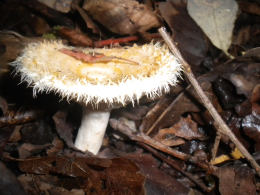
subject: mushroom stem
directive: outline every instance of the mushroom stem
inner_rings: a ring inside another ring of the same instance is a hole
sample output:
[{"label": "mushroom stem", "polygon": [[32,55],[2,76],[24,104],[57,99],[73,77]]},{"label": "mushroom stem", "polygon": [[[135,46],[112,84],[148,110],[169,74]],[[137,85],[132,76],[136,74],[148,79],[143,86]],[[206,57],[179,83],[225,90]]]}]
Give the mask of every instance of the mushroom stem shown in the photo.
[{"label": "mushroom stem", "polygon": [[75,142],[75,147],[82,151],[88,151],[96,155],[98,153],[103,141],[103,139],[107,126],[110,114],[110,111],[91,111],[85,108],[83,111],[82,119],[80,128],[79,128],[77,136]]}]

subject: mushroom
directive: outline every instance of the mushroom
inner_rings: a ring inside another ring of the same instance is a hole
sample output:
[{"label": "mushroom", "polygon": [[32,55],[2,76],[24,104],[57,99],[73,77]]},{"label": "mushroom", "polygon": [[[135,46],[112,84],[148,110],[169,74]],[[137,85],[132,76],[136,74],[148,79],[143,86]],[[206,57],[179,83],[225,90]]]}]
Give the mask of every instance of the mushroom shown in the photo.
[{"label": "mushroom", "polygon": [[99,49],[70,47],[65,45],[59,41],[31,43],[24,49],[22,53],[12,64],[15,68],[15,71],[21,73],[21,80],[28,82],[29,86],[33,86],[33,95],[44,91],[48,92],[52,91],[69,100],[73,99],[83,104],[82,122],[75,140],[75,147],[82,151],[88,151],[97,154],[101,146],[109,118],[110,112],[114,105],[125,105],[130,102],[133,104],[143,96],[150,98],[154,98],[169,90],[171,86],[175,85],[182,68],[165,45],[151,43],[140,46],[134,45],[130,47],[104,48]]}]

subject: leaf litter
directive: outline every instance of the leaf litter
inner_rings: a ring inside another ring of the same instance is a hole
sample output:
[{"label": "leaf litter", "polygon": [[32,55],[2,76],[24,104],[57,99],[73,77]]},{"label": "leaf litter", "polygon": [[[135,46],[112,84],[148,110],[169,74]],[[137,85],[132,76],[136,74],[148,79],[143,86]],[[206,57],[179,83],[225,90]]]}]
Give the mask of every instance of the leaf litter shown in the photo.
[{"label": "leaf litter", "polygon": [[[200,84],[218,111],[241,142],[256,158],[260,149],[259,139],[260,121],[259,100],[260,66],[257,33],[255,21],[259,20],[259,13],[255,2],[238,2],[240,13],[236,11],[227,16],[233,20],[222,20],[220,14],[210,26],[208,17],[205,24],[207,29],[214,29],[229,36],[220,36],[226,39],[219,41],[218,37],[208,34],[198,20],[189,16],[203,13],[190,7],[193,1],[159,1],[151,1],[151,6],[145,2],[114,0],[102,2],[86,1],[82,3],[75,1],[71,9],[68,5],[72,2],[64,0],[63,2],[67,7],[61,8],[58,1],[53,0],[52,4],[47,5],[30,1],[23,3],[16,1],[0,3],[1,14],[0,63],[0,155],[1,159],[0,166],[2,177],[7,180],[0,180],[1,195],[11,191],[18,194],[161,194],[219,194],[259,194],[259,179],[252,168],[240,157],[233,155],[237,149],[225,136],[221,136],[219,145],[215,151],[218,162],[213,165],[210,163],[216,135],[212,125],[213,121],[200,102],[192,87],[183,81],[168,94],[152,101],[144,98],[134,107],[128,106],[113,111],[103,145],[103,149],[97,157],[87,153],[83,154],[74,148],[73,143],[81,115],[79,109],[63,100],[56,104],[54,94],[40,95],[35,99],[30,97],[32,93],[22,83],[19,87],[8,63],[12,62],[27,43],[55,37],[79,47],[97,45],[97,43],[113,44],[131,46],[130,41],[141,44],[153,37],[158,41],[158,36],[153,34],[162,21],[168,23],[168,30],[172,31],[174,40],[198,77]],[[221,13],[226,9],[218,5],[213,11]],[[103,8],[97,11],[98,3],[103,3]],[[222,24],[229,28],[227,33],[221,26]],[[228,60],[229,54],[236,57]],[[228,158],[217,158],[227,154]],[[68,121],[68,114],[74,116]],[[71,109],[75,111],[71,114],[67,111]],[[19,19],[24,16],[24,20]]]}]

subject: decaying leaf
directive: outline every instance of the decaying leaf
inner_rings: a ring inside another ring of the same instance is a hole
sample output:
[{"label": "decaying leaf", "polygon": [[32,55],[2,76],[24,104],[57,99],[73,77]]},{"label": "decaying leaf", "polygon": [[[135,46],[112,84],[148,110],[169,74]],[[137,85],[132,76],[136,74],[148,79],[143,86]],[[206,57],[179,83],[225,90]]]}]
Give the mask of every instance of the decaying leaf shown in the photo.
[{"label": "decaying leaf", "polygon": [[26,194],[23,188],[19,182],[16,177],[11,170],[9,170],[0,160],[0,171],[1,175],[0,180],[0,191],[2,195],[15,194],[24,195]]},{"label": "decaying leaf", "polygon": [[111,160],[107,159],[91,158],[76,158],[72,159],[64,156],[62,157],[49,157],[37,158],[20,161],[19,166],[21,171],[28,173],[37,174],[41,174],[53,176],[52,174],[60,174],[59,180],[56,179],[55,186],[61,187],[60,181],[64,181],[69,180],[70,184],[62,186],[68,189],[66,190],[77,189],[84,189],[86,194],[90,194],[94,192],[97,194],[144,194],[143,183],[145,178],[140,172],[140,168],[133,162],[125,158],[116,158]]},{"label": "decaying leaf", "polygon": [[184,144],[186,142],[183,139],[176,137],[173,133],[171,129],[163,129],[159,130],[158,134],[156,134],[153,138],[158,141],[159,141],[164,144],[168,146],[176,146]]},{"label": "decaying leaf", "polygon": [[150,194],[164,194],[168,195],[173,194],[188,194],[193,190],[189,189],[176,179],[167,174],[163,171],[159,169],[158,168],[158,163],[154,157],[152,155],[148,154],[130,154],[125,157],[132,160],[138,165],[139,169],[140,167],[140,172],[144,175],[146,179],[144,185],[145,191],[147,195]]},{"label": "decaying leaf", "polygon": [[214,0],[210,1],[200,0],[188,0],[188,4],[187,8],[190,15],[196,22],[201,28],[209,38],[214,45],[220,49],[222,49],[228,55],[228,49],[231,43],[232,39],[232,34],[238,10],[238,6],[235,0],[228,0],[230,1],[222,0]]},{"label": "decaying leaf", "polygon": [[50,146],[51,146],[51,144],[35,145],[29,143],[25,143],[21,145],[18,149],[19,154],[19,158],[24,159],[30,157],[34,154],[40,153],[43,150]]},{"label": "decaying leaf", "polygon": [[76,179],[72,178],[73,179],[65,178],[58,178],[57,176],[45,175],[21,174],[18,178],[18,179],[27,193],[32,195],[45,194],[66,195],[84,195],[85,193],[83,189],[72,189],[71,190],[72,185],[74,188],[78,186],[83,186],[83,184],[81,184],[85,181],[80,178]]},{"label": "decaying leaf", "polygon": [[52,146],[49,147],[46,151],[47,155],[51,157],[52,156],[56,156],[59,152],[63,150],[64,146],[64,143],[57,137],[56,136],[52,142]]},{"label": "decaying leaf", "polygon": [[56,129],[56,130],[61,138],[64,140],[68,147],[69,146],[70,148],[74,148],[73,139],[73,127],[66,121],[67,113],[62,111],[58,111],[58,112],[54,114],[53,119],[55,123]]},{"label": "decaying leaf", "polygon": [[52,127],[50,124],[48,119],[40,120],[39,120],[32,123],[28,123],[23,125],[20,131],[22,136],[22,141],[28,143],[34,144],[37,145],[51,143],[54,137],[54,135],[52,131]]},{"label": "decaying leaf", "polygon": [[145,115],[149,110],[150,108],[148,106],[142,105],[136,105],[135,107],[126,109],[125,108],[118,110],[117,114],[128,119],[133,121],[137,121],[142,120]]},{"label": "decaying leaf", "polygon": [[166,2],[159,2],[159,9],[162,16],[170,27],[173,34],[173,39],[176,43],[186,61],[191,65],[199,65],[206,56],[207,51],[208,47],[207,41],[204,34],[197,24],[194,22],[187,12],[186,5],[183,1],[178,1],[170,0]]},{"label": "decaying leaf", "polygon": [[86,0],[84,3],[83,8],[96,20],[106,27],[111,31],[122,35],[129,34],[133,34],[137,32],[144,32],[149,29],[153,27],[157,27],[160,25],[159,21],[154,13],[150,10],[143,4],[141,4],[134,0]]},{"label": "decaying leaf", "polygon": [[219,168],[218,172],[219,182],[219,190],[221,194],[222,195],[235,195],[240,194],[255,195],[256,193],[255,179],[252,170],[245,166],[240,166],[238,167],[223,167]]},{"label": "decaying leaf", "polygon": [[[181,93],[180,95],[171,102],[167,101],[163,103],[163,111],[160,107],[155,106],[153,110],[152,109],[150,114],[150,111],[145,117],[141,127],[142,127],[144,132],[150,132],[150,134],[154,134],[156,132],[160,129],[171,126],[175,123],[179,121],[182,114],[186,112],[199,112],[199,106],[193,102],[191,98],[189,97],[192,96],[188,93]],[[148,129],[143,129],[146,128]]]},{"label": "decaying leaf", "polygon": [[[182,116],[178,123],[175,124],[171,127],[167,129],[163,129],[159,131],[159,134],[164,134],[165,138],[170,137],[171,134],[173,138],[175,136],[183,138],[189,140],[195,139],[204,140],[206,137],[198,131],[197,123],[196,123],[192,120],[190,115],[184,119]],[[161,138],[161,135],[160,136]]]}]

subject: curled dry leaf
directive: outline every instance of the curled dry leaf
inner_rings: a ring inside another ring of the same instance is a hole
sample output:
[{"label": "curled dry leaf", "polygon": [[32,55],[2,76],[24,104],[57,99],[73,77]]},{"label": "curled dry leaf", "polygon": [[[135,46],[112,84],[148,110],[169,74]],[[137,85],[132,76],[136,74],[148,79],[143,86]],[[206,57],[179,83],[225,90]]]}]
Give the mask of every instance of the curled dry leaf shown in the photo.
[{"label": "curled dry leaf", "polygon": [[190,115],[187,116],[189,117],[183,118],[183,117],[179,120],[180,121],[171,127],[166,129],[161,129],[157,135],[156,137],[158,138],[177,137],[175,136],[180,137],[188,140],[197,139],[202,140],[206,139],[206,137],[198,131],[197,123],[196,123],[192,120]]},{"label": "curled dry leaf", "polygon": [[64,143],[57,137],[55,137],[52,143],[52,146],[47,149],[46,152],[48,156],[55,156],[62,151],[64,147]]},{"label": "curled dry leaf", "polygon": [[85,0],[83,7],[92,17],[103,25],[111,31],[122,35],[131,34],[138,32],[144,32],[149,29],[154,27],[158,27],[160,24],[158,19],[154,13],[150,10],[143,4],[141,4],[134,0]]},{"label": "curled dry leaf", "polygon": [[153,138],[158,141],[159,141],[164,144],[168,146],[176,146],[184,144],[186,142],[182,139],[177,137],[173,134],[172,129],[163,129],[159,130],[158,134],[156,134]]}]

